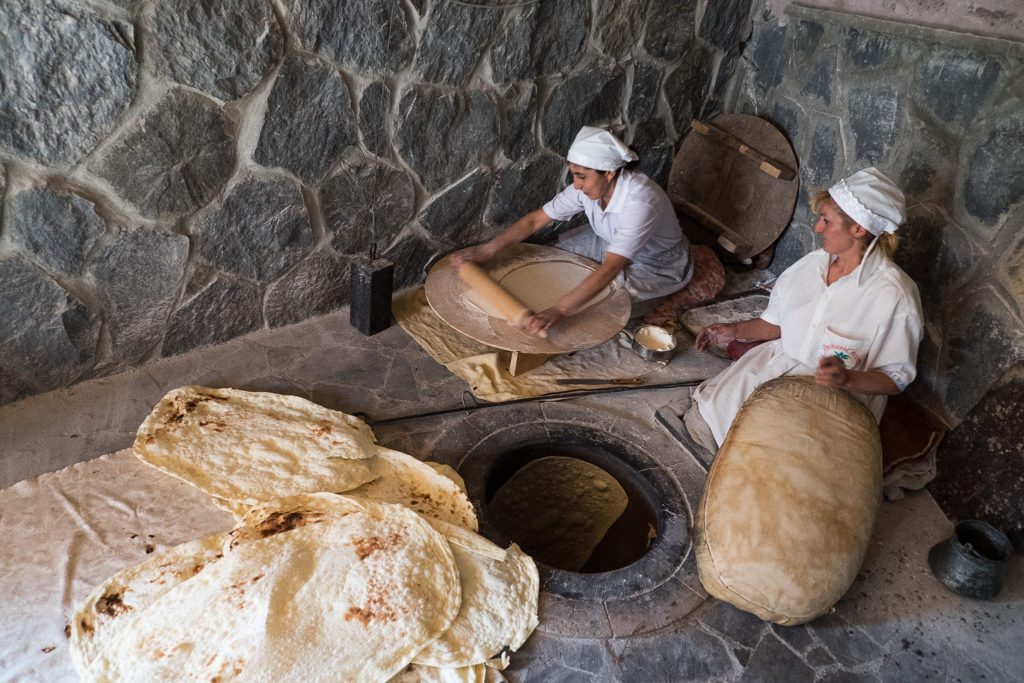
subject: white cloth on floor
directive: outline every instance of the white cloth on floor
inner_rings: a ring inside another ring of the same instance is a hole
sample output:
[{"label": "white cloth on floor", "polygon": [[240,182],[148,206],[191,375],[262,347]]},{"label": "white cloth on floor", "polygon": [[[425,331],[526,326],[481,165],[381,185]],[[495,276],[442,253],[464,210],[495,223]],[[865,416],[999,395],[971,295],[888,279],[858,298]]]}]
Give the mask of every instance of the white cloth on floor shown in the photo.
[{"label": "white cloth on floor", "polygon": [[[722,444],[732,422],[746,398],[763,382],[785,375],[814,375],[821,357],[838,356],[850,370],[877,370],[886,373],[902,391],[916,376],[916,355],[923,331],[920,301],[916,285],[896,264],[876,250],[869,250],[858,268],[829,286],[825,281],[831,256],[823,250],[816,250],[802,258],[780,276],[761,319],[781,327],[781,337],[754,348],[719,375],[703,383],[693,395],[718,444]],[[885,396],[854,395],[880,420],[886,401]]]}]

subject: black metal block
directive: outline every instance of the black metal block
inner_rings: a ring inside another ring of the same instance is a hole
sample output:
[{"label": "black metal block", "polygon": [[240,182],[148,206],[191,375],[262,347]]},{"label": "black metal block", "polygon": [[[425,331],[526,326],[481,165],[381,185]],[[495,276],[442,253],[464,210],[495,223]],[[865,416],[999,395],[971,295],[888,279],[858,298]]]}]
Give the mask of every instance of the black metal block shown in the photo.
[{"label": "black metal block", "polygon": [[363,258],[352,262],[350,271],[351,277],[350,322],[353,327],[368,336],[387,329],[391,324],[391,301],[393,286],[393,265],[390,261],[380,258],[371,260]]}]

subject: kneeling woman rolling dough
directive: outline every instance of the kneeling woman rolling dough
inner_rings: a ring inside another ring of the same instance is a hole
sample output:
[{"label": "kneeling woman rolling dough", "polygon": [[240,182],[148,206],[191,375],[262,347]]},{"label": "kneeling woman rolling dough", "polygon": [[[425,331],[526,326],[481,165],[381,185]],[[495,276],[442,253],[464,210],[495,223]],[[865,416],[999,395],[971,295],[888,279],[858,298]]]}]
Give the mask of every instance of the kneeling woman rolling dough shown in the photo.
[{"label": "kneeling woman rolling dough", "polygon": [[890,259],[897,242],[894,233],[905,218],[905,198],[894,182],[873,167],[859,171],[813,198],[812,207],[820,215],[813,229],[822,236],[823,247],[803,257],[780,275],[762,317],[735,323],[715,323],[703,329],[697,337],[697,349],[704,350],[711,344],[725,345],[736,339],[772,341],[753,348],[729,368],[700,385],[684,421],[693,437],[714,452],[723,441],[742,404],[761,383],[785,375],[810,375],[820,384],[844,388],[861,400],[879,421],[888,395],[900,394],[916,377],[916,357],[922,333],[921,305],[916,284]]},{"label": "kneeling woman rolling dough", "polygon": [[495,238],[483,244],[456,253],[451,260],[455,266],[467,261],[485,263],[503,248],[526,239],[554,220],[566,220],[583,211],[591,227],[570,233],[556,246],[601,262],[601,266],[553,306],[530,317],[526,322],[526,329],[535,334],[546,330],[563,318],[575,312],[612,281],[620,277],[631,298],[634,317],[645,312],[645,304],[677,291],[688,283],[693,272],[688,241],[682,233],[668,195],[646,175],[622,168],[639,157],[608,130],[584,125],[566,155],[574,182],[542,207],[528,213]]}]

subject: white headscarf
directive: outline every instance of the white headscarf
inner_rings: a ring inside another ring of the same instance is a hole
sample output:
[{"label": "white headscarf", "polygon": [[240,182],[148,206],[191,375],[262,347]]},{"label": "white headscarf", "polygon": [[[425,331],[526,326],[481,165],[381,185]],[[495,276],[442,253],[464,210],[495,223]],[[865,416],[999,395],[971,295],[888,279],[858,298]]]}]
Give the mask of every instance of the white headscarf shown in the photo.
[{"label": "white headscarf", "polygon": [[840,208],[857,223],[876,236],[883,232],[894,233],[905,218],[905,199],[903,194],[893,181],[874,167],[868,167],[829,187],[828,193]]},{"label": "white headscarf", "polygon": [[629,162],[637,160],[638,156],[613,134],[605,129],[591,126],[582,126],[567,154],[567,160],[572,163],[589,168],[601,171],[612,171],[624,166]]}]

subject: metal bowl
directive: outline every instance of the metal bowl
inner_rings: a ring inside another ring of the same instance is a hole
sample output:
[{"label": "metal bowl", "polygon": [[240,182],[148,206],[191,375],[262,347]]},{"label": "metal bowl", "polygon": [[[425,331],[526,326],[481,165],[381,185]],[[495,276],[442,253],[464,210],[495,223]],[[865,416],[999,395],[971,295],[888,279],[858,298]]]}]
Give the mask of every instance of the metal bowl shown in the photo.
[{"label": "metal bowl", "polygon": [[663,327],[655,325],[643,325],[634,332],[631,337],[631,348],[640,357],[648,361],[669,361],[676,353],[678,346],[677,342],[672,332]]}]

